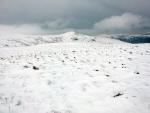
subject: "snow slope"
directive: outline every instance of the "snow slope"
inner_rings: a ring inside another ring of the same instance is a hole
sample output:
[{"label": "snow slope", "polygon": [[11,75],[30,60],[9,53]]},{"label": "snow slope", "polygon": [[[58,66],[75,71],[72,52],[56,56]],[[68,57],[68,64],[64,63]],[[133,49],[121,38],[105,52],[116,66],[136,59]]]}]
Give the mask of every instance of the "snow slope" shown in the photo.
[{"label": "snow slope", "polygon": [[[1,48],[0,49],[0,113],[150,113],[150,63],[150,44],[142,44],[138,45],[125,43],[117,40],[111,39],[106,35],[94,37],[69,32],[65,34],[52,36],[39,36],[11,35],[1,38],[6,36],[1,36],[0,41]],[[14,40],[16,41],[9,41]]]}]

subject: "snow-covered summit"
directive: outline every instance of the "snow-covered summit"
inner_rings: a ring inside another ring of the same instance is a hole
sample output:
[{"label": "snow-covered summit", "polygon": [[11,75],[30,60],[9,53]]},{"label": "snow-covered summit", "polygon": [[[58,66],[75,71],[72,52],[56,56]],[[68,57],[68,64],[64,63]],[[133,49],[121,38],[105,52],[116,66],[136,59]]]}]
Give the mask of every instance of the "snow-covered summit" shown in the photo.
[{"label": "snow-covered summit", "polygon": [[84,42],[92,42],[90,43],[94,42],[94,43],[96,42],[101,44],[106,43],[104,44],[111,43],[117,43],[117,42],[121,43],[122,42],[115,39],[112,39],[111,36],[107,35],[94,36],[90,36],[86,35],[73,32],[67,32],[67,33],[56,35],[30,35],[14,34],[8,34],[2,35],[1,33],[0,38],[0,47],[13,47],[28,46],[41,44],[56,43],[60,43],[65,42],[63,43],[68,43],[72,42],[73,43],[78,42],[82,43],[82,42],[86,43]]},{"label": "snow-covered summit", "polygon": [[73,36],[77,34],[75,31],[70,31],[65,33],[61,34],[64,36]]}]

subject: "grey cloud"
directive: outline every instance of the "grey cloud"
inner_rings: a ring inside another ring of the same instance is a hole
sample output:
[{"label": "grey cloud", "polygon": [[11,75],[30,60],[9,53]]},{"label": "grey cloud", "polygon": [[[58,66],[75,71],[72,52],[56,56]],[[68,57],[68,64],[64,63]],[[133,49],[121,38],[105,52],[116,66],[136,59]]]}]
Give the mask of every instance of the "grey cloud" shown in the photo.
[{"label": "grey cloud", "polygon": [[108,32],[110,33],[117,32],[115,33],[120,32],[131,32],[139,30],[141,30],[146,27],[150,27],[150,25],[148,19],[145,18],[139,15],[137,15],[129,13],[124,13],[123,15],[117,16],[113,16],[109,18],[107,18],[96,23],[95,24],[94,26],[95,30],[98,30],[102,32]]},{"label": "grey cloud", "polygon": [[[123,1],[119,0],[1,0],[0,5],[0,23],[1,25],[14,26],[14,24],[19,26],[26,25],[35,25],[39,28],[43,30],[50,31],[58,30],[58,31],[66,29],[73,29],[79,31],[89,31],[89,29],[93,30],[93,26],[96,23],[101,21],[112,16],[122,15],[123,14],[127,12],[137,15],[139,15],[145,18],[150,19],[150,15],[149,11],[150,9],[149,4],[150,6],[150,0],[127,0]],[[144,26],[143,31],[149,30],[149,27],[145,27]],[[132,30],[136,31],[138,30],[134,29]]]}]

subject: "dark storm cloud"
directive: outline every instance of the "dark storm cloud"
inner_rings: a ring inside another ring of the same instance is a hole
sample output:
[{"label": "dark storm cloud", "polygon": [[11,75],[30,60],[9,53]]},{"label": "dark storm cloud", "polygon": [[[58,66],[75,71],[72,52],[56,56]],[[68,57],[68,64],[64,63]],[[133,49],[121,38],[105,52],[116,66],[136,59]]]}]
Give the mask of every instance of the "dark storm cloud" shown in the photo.
[{"label": "dark storm cloud", "polygon": [[[113,17],[118,16],[122,19],[122,22],[126,22],[123,20],[129,17],[122,18],[124,17],[123,15],[128,13],[135,17],[135,18],[139,19],[137,23],[136,23],[132,20],[133,23],[129,22],[130,18],[127,23],[132,23],[128,26],[125,26],[125,28],[121,28],[120,32],[127,32],[130,30],[134,32],[141,30],[141,31],[145,32],[149,30],[149,25],[144,26],[148,23],[148,22],[150,18],[150,12],[149,14],[150,6],[149,8],[150,2],[150,0],[95,0],[0,0],[0,25],[1,30],[4,25],[5,27],[12,26],[8,28],[17,29],[25,28],[23,26],[29,27],[29,25],[31,30],[32,26],[35,30],[44,32],[43,31],[45,30],[46,32],[51,31],[58,30],[58,31],[66,29],[73,29],[79,31],[88,31],[105,32],[103,33],[110,31],[115,33],[115,25],[114,27],[110,26],[111,27],[108,26],[109,22],[107,23],[107,27],[102,28],[98,26],[101,25],[105,26],[104,23],[106,24],[106,20],[111,19],[113,18],[113,22],[115,21]],[[136,27],[131,27],[132,25]],[[139,24],[139,25],[135,25],[135,24]],[[147,21],[142,21],[145,20]],[[129,28],[128,30],[126,29]]]}]

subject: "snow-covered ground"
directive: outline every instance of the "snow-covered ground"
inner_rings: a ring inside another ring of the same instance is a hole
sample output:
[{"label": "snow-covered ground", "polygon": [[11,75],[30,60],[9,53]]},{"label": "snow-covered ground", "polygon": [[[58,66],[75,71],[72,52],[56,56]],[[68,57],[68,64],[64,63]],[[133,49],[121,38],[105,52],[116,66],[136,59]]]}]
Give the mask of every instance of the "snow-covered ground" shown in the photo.
[{"label": "snow-covered ground", "polygon": [[103,35],[95,37],[77,34],[72,32],[59,35],[36,36],[26,35],[0,35],[0,113],[150,113],[150,44],[131,44],[112,39],[107,35]]}]

